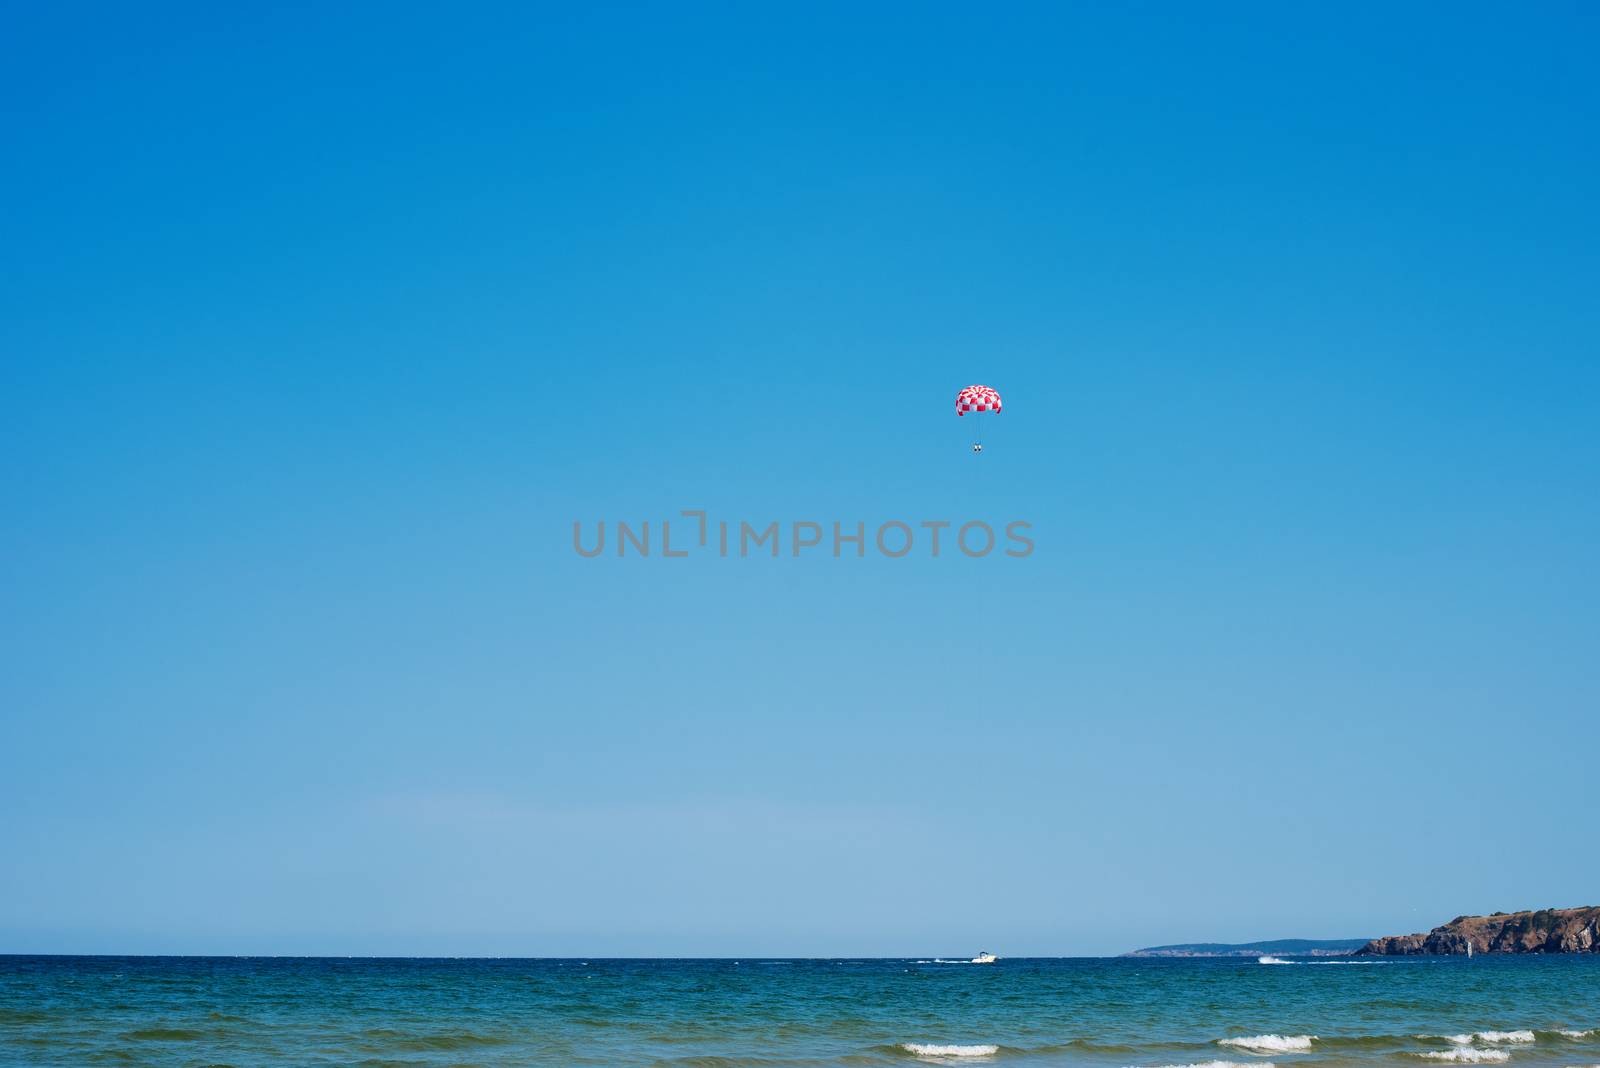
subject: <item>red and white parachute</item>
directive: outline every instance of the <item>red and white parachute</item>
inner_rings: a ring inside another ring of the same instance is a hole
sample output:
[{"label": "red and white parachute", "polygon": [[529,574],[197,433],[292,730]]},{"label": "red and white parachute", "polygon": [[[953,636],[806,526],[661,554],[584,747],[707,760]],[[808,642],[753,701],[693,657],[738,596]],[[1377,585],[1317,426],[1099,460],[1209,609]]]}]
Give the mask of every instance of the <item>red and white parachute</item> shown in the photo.
[{"label": "red and white parachute", "polygon": [[997,391],[985,385],[971,385],[959,391],[956,401],[956,412],[959,417],[969,412],[1000,412],[1002,408],[1001,398]]},{"label": "red and white parachute", "polygon": [[974,413],[976,425],[974,428],[975,438],[971,448],[974,453],[981,453],[983,448],[981,440],[983,424],[1002,411],[1002,402],[999,393],[992,388],[984,385],[970,385],[959,391],[956,401],[956,414],[963,417],[968,413]]}]

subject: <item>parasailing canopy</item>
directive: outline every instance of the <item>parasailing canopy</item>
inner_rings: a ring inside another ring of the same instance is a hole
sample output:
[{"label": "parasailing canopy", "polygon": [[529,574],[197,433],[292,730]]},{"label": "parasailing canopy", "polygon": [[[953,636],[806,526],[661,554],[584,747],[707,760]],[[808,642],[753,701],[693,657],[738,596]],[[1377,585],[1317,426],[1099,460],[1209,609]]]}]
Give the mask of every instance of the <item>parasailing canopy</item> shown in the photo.
[{"label": "parasailing canopy", "polygon": [[956,415],[963,416],[968,412],[990,412],[999,413],[1002,408],[1001,398],[997,391],[984,385],[970,385],[959,392],[956,401]]},{"label": "parasailing canopy", "polygon": [[975,436],[972,446],[973,453],[983,452],[982,437],[982,430],[985,424],[1002,410],[1002,402],[999,393],[991,387],[975,384],[966,387],[959,391],[956,401],[956,413],[959,417],[974,412],[974,424],[972,428]]}]

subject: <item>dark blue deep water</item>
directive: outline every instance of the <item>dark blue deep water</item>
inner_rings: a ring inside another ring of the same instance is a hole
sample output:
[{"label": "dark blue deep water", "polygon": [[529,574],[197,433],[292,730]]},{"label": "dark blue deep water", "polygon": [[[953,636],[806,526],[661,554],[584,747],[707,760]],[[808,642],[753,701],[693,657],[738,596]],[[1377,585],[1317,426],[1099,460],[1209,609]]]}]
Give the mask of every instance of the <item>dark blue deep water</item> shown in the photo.
[{"label": "dark blue deep water", "polygon": [[749,1066],[972,1064],[1131,1066],[1234,1064],[1252,1066],[1388,1065],[1397,1068],[1475,1064],[1526,1066],[1600,1065],[1600,954],[1581,957],[1417,958],[1263,964],[1249,960],[1012,959],[992,965],[894,960],[580,960],[0,957],[0,1061],[8,1065],[641,1065],[710,1068]]}]

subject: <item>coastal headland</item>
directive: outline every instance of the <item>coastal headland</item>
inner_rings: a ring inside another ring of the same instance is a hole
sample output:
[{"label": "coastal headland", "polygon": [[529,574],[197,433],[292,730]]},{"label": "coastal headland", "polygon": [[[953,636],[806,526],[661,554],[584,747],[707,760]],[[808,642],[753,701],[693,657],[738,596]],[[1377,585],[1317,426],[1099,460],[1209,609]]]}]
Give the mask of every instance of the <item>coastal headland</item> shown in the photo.
[{"label": "coastal headland", "polygon": [[1579,953],[1600,952],[1600,905],[1459,916],[1427,932],[1362,939],[1277,939],[1234,944],[1222,943],[1186,943],[1146,947],[1123,954],[1129,957],[1246,957],[1268,955],[1326,957],[1339,956],[1459,955],[1478,954]]},{"label": "coastal headland", "polygon": [[1575,908],[1533,910],[1511,913],[1498,912],[1485,916],[1460,916],[1426,933],[1387,936],[1373,939],[1355,951],[1355,955],[1452,955],[1473,953],[1555,953],[1600,952],[1600,905]]}]

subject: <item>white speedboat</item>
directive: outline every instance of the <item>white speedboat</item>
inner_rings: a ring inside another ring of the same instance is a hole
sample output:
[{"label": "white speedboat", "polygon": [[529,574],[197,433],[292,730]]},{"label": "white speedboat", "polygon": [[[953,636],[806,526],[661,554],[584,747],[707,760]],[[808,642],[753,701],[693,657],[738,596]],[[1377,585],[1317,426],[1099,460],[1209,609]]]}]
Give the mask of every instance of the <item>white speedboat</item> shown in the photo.
[{"label": "white speedboat", "polygon": [[980,951],[978,955],[972,959],[971,963],[976,964],[989,964],[996,963],[999,958],[995,955],[986,951]]}]

